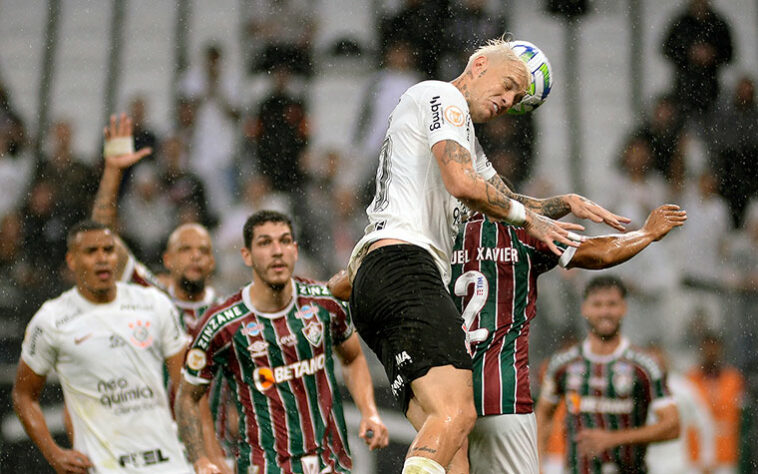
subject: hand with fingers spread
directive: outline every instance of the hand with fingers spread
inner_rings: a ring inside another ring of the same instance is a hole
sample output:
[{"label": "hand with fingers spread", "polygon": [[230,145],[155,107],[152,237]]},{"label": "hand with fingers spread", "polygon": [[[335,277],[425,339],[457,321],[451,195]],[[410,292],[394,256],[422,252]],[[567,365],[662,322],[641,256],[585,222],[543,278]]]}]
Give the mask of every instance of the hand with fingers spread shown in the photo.
[{"label": "hand with fingers spread", "polygon": [[122,113],[121,116],[111,115],[109,125],[104,129],[105,147],[104,159],[107,166],[122,169],[128,168],[139,161],[144,157],[152,153],[152,149],[149,147],[134,151],[131,143],[133,131],[133,123],[131,118]]},{"label": "hand with fingers spread", "polygon": [[564,201],[570,208],[570,212],[577,217],[583,219],[587,219],[597,223],[603,222],[609,226],[621,231],[625,230],[624,224],[628,224],[632,221],[628,218],[617,215],[605,209],[601,206],[588,199],[576,194],[569,194],[564,196]]},{"label": "hand with fingers spread", "polygon": [[387,446],[389,441],[388,430],[377,414],[369,417],[362,418],[359,430],[359,437],[363,439],[371,451],[383,448]]},{"label": "hand with fingers spread", "polygon": [[61,449],[52,456],[48,460],[57,474],[87,474],[89,469],[93,467],[92,463],[86,455],[78,451],[65,449]]},{"label": "hand with fingers spread", "polygon": [[671,204],[667,204],[656,208],[648,217],[642,229],[650,234],[653,238],[653,240],[658,241],[668,234],[674,227],[682,226],[687,219],[687,215],[685,210],[681,210],[679,206]]},{"label": "hand with fingers spread", "polygon": [[574,233],[574,230],[581,231],[585,228],[578,224],[556,221],[528,210],[526,211],[526,220],[523,226],[528,233],[539,240],[543,242],[549,247],[551,251],[557,255],[563,254],[555,242],[572,247],[579,247],[580,244],[584,237]]}]

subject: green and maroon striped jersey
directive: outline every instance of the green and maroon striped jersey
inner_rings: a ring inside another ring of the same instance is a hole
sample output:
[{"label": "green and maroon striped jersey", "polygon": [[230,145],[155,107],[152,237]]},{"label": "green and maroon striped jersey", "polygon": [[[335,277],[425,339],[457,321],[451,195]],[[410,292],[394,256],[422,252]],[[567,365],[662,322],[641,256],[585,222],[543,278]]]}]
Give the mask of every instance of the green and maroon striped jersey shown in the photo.
[{"label": "green and maroon striped jersey", "polygon": [[[211,287],[207,287],[202,301],[194,302],[179,300],[170,288],[166,288],[150,270],[143,264],[130,255],[121,280],[146,287],[155,287],[165,292],[170,298],[179,311],[179,323],[186,334],[191,334],[208,308],[222,302],[223,298]],[[229,408],[231,404],[228,384],[220,375],[213,383],[209,392],[209,404],[214,424],[216,435],[225,454],[230,457],[236,457],[237,441],[228,428]],[[168,371],[164,366],[164,381],[168,393],[172,393]],[[170,403],[173,409],[173,398]]]},{"label": "green and maroon striped jersey", "polygon": [[537,277],[560,263],[565,266],[573,254],[573,248],[568,249],[560,259],[544,244],[528,235],[523,228],[489,221],[481,214],[475,214],[462,228],[457,237],[452,257],[452,275],[450,291],[457,306],[462,313],[469,352],[472,356],[475,405],[479,416],[532,413],[533,407],[529,378],[528,349],[529,323],[536,315]]},{"label": "green and maroon striped jersey", "polygon": [[584,427],[611,430],[633,429],[645,425],[649,410],[656,410],[673,402],[666,384],[666,375],[656,362],[645,353],[631,346],[626,338],[622,338],[618,348],[610,355],[597,355],[592,353],[587,340],[553,356],[549,362],[540,397],[555,405],[563,398],[568,409],[565,421],[567,441],[567,460],[568,472],[576,474],[603,474],[609,472],[643,474],[648,471],[645,463],[646,445],[642,444],[620,446],[605,452],[593,459],[578,454],[575,437]]},{"label": "green and maroon striped jersey", "polygon": [[221,304],[210,309],[194,334],[185,369],[185,378],[192,383],[200,384],[209,383],[219,370],[230,384],[239,414],[240,437],[237,469],[239,473],[255,472],[263,474],[321,471],[327,468],[340,473],[350,472],[351,464],[346,429],[339,392],[334,373],[333,347],[346,341],[354,332],[347,305],[331,296],[325,285],[300,278],[293,278],[293,299],[287,307],[278,313],[264,313],[255,309],[250,300],[250,286],[246,286]]}]

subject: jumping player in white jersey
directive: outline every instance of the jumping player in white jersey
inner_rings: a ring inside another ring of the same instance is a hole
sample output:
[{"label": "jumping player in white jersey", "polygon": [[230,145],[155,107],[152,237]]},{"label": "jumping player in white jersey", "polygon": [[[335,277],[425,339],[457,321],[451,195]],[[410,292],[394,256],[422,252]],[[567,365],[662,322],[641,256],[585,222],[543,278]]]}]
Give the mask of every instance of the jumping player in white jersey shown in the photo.
[{"label": "jumping player in white jersey", "polygon": [[[85,220],[69,231],[66,261],[75,278],[76,286],[44,304],[31,320],[27,328],[12,395],[15,410],[27,433],[56,472],[77,473],[190,473],[172,418],[163,380],[164,361],[176,387],[184,357],[186,338],[179,325],[175,307],[163,293],[155,289],[115,282],[116,257],[114,236],[104,225]],[[59,377],[74,429],[73,450],[64,449],[55,443],[47,426],[38,399],[50,371],[55,371]]]},{"label": "jumping player in white jersey", "polygon": [[[472,392],[471,360],[466,351],[459,313],[445,288],[450,278],[450,258],[455,235],[466,208],[524,227],[528,233],[559,254],[556,242],[576,247],[569,230],[582,230],[582,226],[552,221],[570,212],[579,217],[607,223],[622,230],[626,220],[575,194],[539,200],[513,194],[496,174],[475,138],[473,124],[497,118],[522,99],[530,83],[530,73],[506,40],[494,40],[474,53],[462,75],[452,82],[424,81],[408,89],[391,115],[388,131],[380,154],[376,194],[367,211],[369,222],[365,235],[356,245],[347,268],[353,287],[350,304],[357,329],[385,367],[393,391],[418,433],[410,448],[403,473],[443,473],[476,421]],[[467,466],[451,467],[451,472],[465,471]]]}]

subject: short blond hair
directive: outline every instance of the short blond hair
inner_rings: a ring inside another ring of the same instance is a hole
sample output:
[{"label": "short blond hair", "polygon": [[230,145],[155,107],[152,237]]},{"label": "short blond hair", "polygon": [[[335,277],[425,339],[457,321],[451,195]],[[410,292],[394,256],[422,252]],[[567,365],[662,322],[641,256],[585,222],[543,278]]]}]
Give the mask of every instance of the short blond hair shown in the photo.
[{"label": "short blond hair", "polygon": [[532,79],[524,61],[519,58],[513,50],[511,46],[511,42],[505,36],[488,40],[485,44],[479,47],[469,58],[466,69],[470,67],[476,57],[483,56],[490,58],[497,58],[505,62],[513,63],[526,76],[528,85],[531,85]]}]

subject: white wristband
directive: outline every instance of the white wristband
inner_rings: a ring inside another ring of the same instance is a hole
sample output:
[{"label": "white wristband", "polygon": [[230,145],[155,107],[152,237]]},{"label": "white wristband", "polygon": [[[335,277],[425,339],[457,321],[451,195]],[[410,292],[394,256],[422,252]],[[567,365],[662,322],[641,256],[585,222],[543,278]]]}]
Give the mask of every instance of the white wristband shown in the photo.
[{"label": "white wristband", "polygon": [[519,226],[524,224],[526,220],[526,212],[525,207],[521,203],[511,199],[510,202],[510,209],[508,215],[506,219],[510,224],[514,225]]},{"label": "white wristband", "polygon": [[130,154],[134,153],[134,148],[133,137],[129,136],[130,137],[119,137],[111,139],[105,141],[104,146],[104,157],[109,157]]}]

